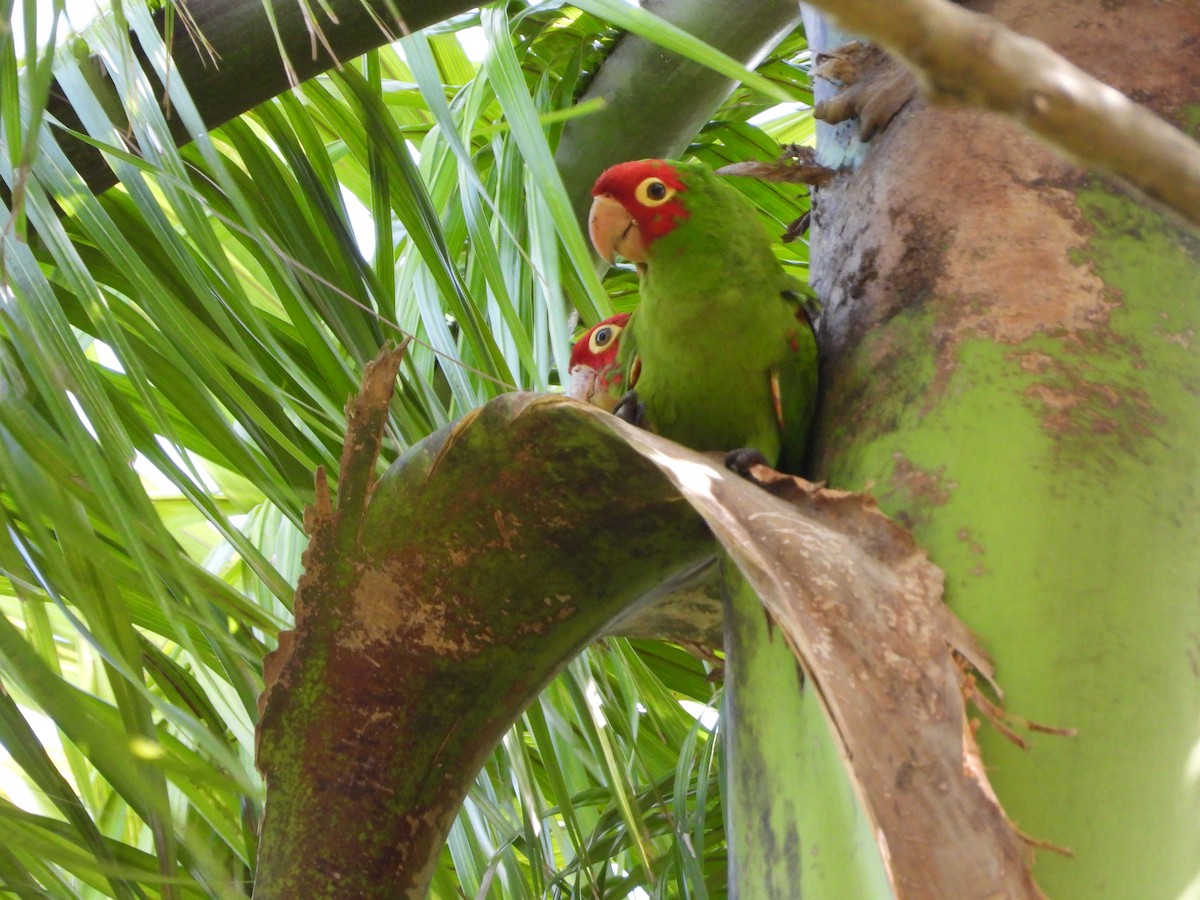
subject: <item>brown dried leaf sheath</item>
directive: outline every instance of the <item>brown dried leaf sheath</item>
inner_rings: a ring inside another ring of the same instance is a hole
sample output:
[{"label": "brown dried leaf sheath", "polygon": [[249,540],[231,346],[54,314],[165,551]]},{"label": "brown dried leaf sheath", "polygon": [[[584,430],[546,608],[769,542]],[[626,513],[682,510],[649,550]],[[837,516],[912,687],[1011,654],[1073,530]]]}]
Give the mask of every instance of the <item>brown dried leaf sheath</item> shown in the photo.
[{"label": "brown dried leaf sheath", "polygon": [[708,522],[787,634],[827,705],[902,897],[1036,897],[1020,839],[990,795],[967,726],[951,646],[982,666],[985,658],[940,601],[941,578],[904,532],[881,516],[869,500],[778,477],[764,491],[685,449],[564,398],[519,394],[502,397],[407,452],[377,484],[372,473],[399,355],[393,353],[372,369],[352,414],[335,509],[323,489],[308,520],[312,538],[296,605],[296,628],[268,660],[257,760],[269,784],[255,897],[421,897],[464,793],[496,741],[547,681],[588,641],[612,631],[624,611],[712,558]]},{"label": "brown dried leaf sheath", "polygon": [[952,654],[959,653],[990,679],[990,663],[967,630],[941,601],[943,576],[905,530],[885,517],[869,496],[825,489],[760,466],[753,470],[767,490],[743,480],[701,456],[619,422],[604,421],[657,465],[704,518],[753,586],[794,649],[836,729],[845,761],[872,821],[897,896],[906,900],[1042,897],[1031,875],[1028,848],[997,802],[984,773],[964,706],[961,671]]},{"label": "brown dried leaf sheath", "polygon": [[755,178],[771,182],[806,184],[819,187],[829,183],[837,173],[835,170],[817,163],[814,157],[808,156],[801,158],[793,154],[772,162],[754,161],[745,161],[726,165],[717,170],[718,175]]}]

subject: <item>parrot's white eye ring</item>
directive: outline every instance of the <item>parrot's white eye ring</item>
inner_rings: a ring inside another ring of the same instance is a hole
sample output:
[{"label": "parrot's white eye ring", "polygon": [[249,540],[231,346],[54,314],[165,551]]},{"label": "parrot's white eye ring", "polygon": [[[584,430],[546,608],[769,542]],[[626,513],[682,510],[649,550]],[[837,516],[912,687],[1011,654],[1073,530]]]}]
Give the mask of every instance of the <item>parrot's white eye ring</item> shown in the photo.
[{"label": "parrot's white eye ring", "polygon": [[635,197],[643,206],[652,207],[661,205],[669,201],[676,192],[674,188],[669,187],[663,180],[652,175],[643,180],[637,187],[635,191]]},{"label": "parrot's white eye ring", "polygon": [[598,353],[614,341],[623,329],[620,325],[610,324],[596,330],[591,336],[589,340],[589,349],[593,354]]}]

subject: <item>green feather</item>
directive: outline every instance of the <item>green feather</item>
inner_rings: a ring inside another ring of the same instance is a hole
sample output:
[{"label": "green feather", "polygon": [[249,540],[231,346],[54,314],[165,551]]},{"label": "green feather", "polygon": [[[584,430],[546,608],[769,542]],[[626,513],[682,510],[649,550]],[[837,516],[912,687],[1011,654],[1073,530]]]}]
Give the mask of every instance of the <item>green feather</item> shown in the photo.
[{"label": "green feather", "polygon": [[[635,387],[645,407],[645,422],[652,431],[698,450],[728,450],[753,446],[779,467],[795,470],[802,462],[815,403],[817,384],[817,346],[802,300],[806,289],[783,271],[753,205],[702,163],[672,162],[686,188],[677,194],[689,215],[649,247],[641,273],[641,302],[623,334],[619,359],[629,384],[635,357],[641,364]],[[772,381],[778,386],[782,423],[778,416]]]}]

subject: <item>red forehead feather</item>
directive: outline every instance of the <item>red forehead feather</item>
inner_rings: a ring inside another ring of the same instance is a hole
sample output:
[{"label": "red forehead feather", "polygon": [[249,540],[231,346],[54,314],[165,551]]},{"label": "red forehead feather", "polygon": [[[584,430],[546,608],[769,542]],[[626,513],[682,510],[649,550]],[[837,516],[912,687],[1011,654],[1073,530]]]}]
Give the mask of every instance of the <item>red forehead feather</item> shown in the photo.
[{"label": "red forehead feather", "polygon": [[617,164],[604,171],[597,180],[592,191],[593,196],[608,194],[621,201],[633,201],[636,188],[646,177],[657,176],[668,186],[681,192],[686,189],[676,170],[670,163],[660,159],[644,159]]}]

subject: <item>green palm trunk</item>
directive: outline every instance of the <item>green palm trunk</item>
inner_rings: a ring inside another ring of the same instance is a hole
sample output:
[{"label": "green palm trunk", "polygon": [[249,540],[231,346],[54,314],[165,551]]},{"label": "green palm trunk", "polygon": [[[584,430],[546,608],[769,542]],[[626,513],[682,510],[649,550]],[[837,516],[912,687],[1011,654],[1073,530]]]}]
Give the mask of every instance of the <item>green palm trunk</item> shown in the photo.
[{"label": "green palm trunk", "polygon": [[[1073,850],[1074,860],[1041,851],[1034,874],[1050,897],[1176,897],[1195,885],[1200,828],[1194,757],[1200,719],[1200,556],[1200,497],[1197,486],[1200,437],[1200,356],[1194,343],[1200,282],[1198,236],[1118,190],[1065,165],[1009,125],[978,114],[921,110],[904,115],[874,147],[853,179],[824,194],[826,228],[814,234],[814,273],[830,303],[828,347],[833,357],[819,443],[819,474],[840,488],[872,490],[886,512],[910,524],[919,542],[947,573],[947,600],[992,653],[1010,711],[1035,721],[1079,730],[1076,738],[1034,735],[1026,753],[985,725],[981,731],[983,758],[1002,804],[1024,833]],[[1108,76],[1127,93],[1149,89],[1147,72]],[[887,210],[871,200],[886,195]]]},{"label": "green palm trunk", "polygon": [[731,861],[729,883],[731,895],[750,900],[792,896],[847,897],[886,896],[888,882],[866,817],[860,810],[816,691],[806,684],[793,651],[744,577],[727,562],[726,645],[727,656],[723,726],[726,744],[726,824]]},{"label": "green palm trunk", "polygon": [[[993,652],[1011,711],[1038,721],[1078,728],[1077,738],[1038,737],[1027,754],[986,728],[982,744],[993,782],[1010,815],[1026,833],[1073,849],[1075,861],[1044,853],[1036,871],[1050,896],[1175,896],[1191,881],[1200,847],[1200,811],[1188,772],[1200,710],[1195,670],[1200,502],[1195,490],[1200,432],[1200,357],[1187,345],[1200,285],[1200,256],[1157,217],[1103,190],[1080,194],[1079,207],[1099,228],[1089,244],[1096,270],[1123,299],[1094,343],[1039,333],[1014,346],[980,338],[960,343],[943,385],[934,335],[939,311],[954,307],[956,297],[936,298],[865,340],[841,362],[850,378],[836,394],[841,421],[869,416],[874,435],[853,426],[833,427],[827,448],[853,442],[853,453],[826,452],[825,473],[834,484],[861,488],[873,481],[886,511],[911,521],[919,540],[947,572],[947,600]],[[851,402],[853,384],[882,377],[895,384],[908,377],[926,389],[866,411]],[[864,364],[900,331],[909,347],[930,349],[883,369]]]}]

